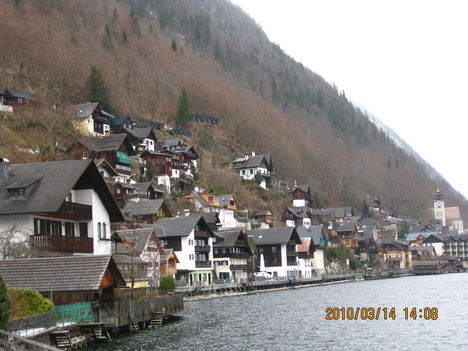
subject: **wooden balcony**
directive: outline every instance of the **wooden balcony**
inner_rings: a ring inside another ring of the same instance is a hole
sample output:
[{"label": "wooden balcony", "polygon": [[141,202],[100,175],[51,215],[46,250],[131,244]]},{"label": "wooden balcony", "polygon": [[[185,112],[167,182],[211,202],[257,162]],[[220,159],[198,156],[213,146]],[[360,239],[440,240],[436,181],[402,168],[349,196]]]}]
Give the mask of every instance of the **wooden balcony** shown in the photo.
[{"label": "wooden balcony", "polygon": [[31,235],[30,237],[32,246],[41,250],[56,252],[69,252],[92,253],[93,251],[93,239],[91,238],[74,237],[64,236],[40,235]]},{"label": "wooden balcony", "polygon": [[210,249],[211,247],[207,245],[205,246],[195,246],[195,251],[202,252],[210,252]]},{"label": "wooden balcony", "polygon": [[215,253],[214,256],[216,258],[247,258],[251,257],[251,254],[247,253]]},{"label": "wooden balcony", "polygon": [[230,266],[230,270],[233,271],[240,271],[238,270],[244,271],[248,270],[248,265],[244,264],[236,264],[238,265],[231,264]]},{"label": "wooden balcony", "polygon": [[195,267],[198,268],[211,268],[211,261],[196,261],[195,263]]},{"label": "wooden balcony", "polygon": [[58,218],[68,219],[73,220],[92,220],[92,206],[80,204],[72,202],[64,201],[64,202],[56,213],[52,214],[44,214],[43,216]]}]

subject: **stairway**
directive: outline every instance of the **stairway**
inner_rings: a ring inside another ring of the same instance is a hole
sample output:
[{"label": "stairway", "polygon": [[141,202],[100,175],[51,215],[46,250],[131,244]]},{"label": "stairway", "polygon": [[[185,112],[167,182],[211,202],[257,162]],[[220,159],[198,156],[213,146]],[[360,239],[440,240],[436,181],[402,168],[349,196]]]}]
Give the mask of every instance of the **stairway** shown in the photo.
[{"label": "stairway", "polygon": [[104,326],[103,324],[96,324],[96,325],[92,327],[92,329],[94,336],[94,340],[97,342],[102,342],[111,340],[110,336],[107,330]]},{"label": "stairway", "polygon": [[149,328],[157,328],[161,326],[163,322],[163,318],[164,316],[163,312],[153,312],[152,315],[150,323]]}]

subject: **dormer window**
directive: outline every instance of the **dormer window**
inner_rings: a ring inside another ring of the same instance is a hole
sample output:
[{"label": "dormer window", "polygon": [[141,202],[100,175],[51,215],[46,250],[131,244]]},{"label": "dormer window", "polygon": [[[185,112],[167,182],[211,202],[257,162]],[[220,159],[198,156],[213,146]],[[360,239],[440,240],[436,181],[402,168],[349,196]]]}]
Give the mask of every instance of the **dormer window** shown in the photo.
[{"label": "dormer window", "polygon": [[18,199],[26,197],[25,196],[25,192],[26,194],[25,188],[14,188],[8,190],[9,196],[10,198],[14,198]]}]

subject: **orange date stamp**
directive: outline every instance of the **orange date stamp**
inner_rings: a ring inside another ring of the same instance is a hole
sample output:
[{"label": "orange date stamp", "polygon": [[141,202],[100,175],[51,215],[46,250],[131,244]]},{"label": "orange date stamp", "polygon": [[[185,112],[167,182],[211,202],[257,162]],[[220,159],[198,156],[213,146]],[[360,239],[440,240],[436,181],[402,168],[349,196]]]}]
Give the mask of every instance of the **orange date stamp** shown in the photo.
[{"label": "orange date stamp", "polygon": [[[386,320],[395,320],[397,317],[397,309],[394,307],[341,307],[327,307],[325,310],[325,320],[377,320],[381,319]],[[439,310],[435,307],[424,307],[420,308],[414,307],[406,307],[402,309],[404,320],[415,320],[419,319],[424,320],[437,320],[439,317]]]}]

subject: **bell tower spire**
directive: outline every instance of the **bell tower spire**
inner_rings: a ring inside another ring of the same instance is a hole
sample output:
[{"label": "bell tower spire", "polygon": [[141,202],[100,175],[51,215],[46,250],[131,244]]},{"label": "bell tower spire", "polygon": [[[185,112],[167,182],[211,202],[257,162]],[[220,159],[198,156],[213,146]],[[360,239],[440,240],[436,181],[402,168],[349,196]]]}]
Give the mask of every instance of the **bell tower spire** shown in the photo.
[{"label": "bell tower spire", "polygon": [[446,225],[445,220],[445,214],[444,199],[442,194],[439,188],[437,188],[435,193],[434,200],[434,215],[435,219],[440,221],[444,227]]}]

